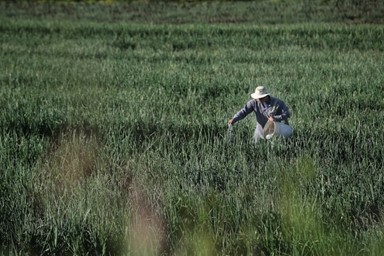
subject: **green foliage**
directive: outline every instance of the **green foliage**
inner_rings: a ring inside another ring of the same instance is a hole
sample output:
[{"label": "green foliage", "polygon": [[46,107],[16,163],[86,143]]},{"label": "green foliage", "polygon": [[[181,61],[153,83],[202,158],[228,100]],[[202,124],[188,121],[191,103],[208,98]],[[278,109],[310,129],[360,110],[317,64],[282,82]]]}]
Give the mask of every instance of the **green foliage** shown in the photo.
[{"label": "green foliage", "polygon": [[[0,251],[5,254],[178,255],[349,255],[358,252],[374,255],[383,254],[382,196],[384,187],[382,162],[384,137],[381,130],[384,110],[382,84],[384,27],[380,25],[352,25],[330,23],[266,24],[208,24],[198,22],[187,24],[104,23],[87,17],[73,21],[70,14],[61,18],[37,17],[27,12],[16,18],[12,15],[26,9],[8,9],[8,15],[1,15],[0,32],[0,161],[2,168],[0,183]],[[253,115],[234,126],[232,141],[227,138],[227,120],[244,105],[257,84],[266,84],[275,96],[284,99],[294,113],[291,122],[295,134],[289,141],[275,140],[253,145],[251,137],[254,126]]]},{"label": "green foliage", "polygon": [[180,0],[161,1],[153,0],[92,0],[76,1],[49,0],[17,1],[0,1],[0,16],[10,17],[16,19],[24,18],[65,20],[69,19],[78,21],[83,20],[112,23],[119,22],[157,24],[214,23],[263,23],[268,24],[314,22],[339,22],[352,24],[371,23],[383,23],[384,2],[380,0],[368,0],[364,1],[354,0],[266,0],[240,1],[224,0],[220,1]]}]

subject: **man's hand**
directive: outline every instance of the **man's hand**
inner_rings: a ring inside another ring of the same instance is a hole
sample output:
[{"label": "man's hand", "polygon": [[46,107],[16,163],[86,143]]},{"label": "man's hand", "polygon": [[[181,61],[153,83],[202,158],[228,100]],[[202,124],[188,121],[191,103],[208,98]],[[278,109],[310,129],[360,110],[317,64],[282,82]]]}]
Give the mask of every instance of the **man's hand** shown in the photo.
[{"label": "man's hand", "polygon": [[235,122],[234,123],[233,119],[231,119],[228,121],[228,125],[233,125]]},{"label": "man's hand", "polygon": [[274,122],[274,119],[271,115],[268,119],[269,121]]}]

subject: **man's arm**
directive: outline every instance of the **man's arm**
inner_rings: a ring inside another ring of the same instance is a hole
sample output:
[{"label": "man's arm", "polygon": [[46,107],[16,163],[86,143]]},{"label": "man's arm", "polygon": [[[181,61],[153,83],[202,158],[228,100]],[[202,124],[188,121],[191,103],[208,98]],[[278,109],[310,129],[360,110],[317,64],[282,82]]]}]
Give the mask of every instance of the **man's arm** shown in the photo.
[{"label": "man's arm", "polygon": [[254,106],[255,102],[254,100],[249,100],[244,107],[234,115],[232,119],[230,119],[228,123],[231,124],[233,124],[241,120],[247,116],[250,113],[254,110]]}]

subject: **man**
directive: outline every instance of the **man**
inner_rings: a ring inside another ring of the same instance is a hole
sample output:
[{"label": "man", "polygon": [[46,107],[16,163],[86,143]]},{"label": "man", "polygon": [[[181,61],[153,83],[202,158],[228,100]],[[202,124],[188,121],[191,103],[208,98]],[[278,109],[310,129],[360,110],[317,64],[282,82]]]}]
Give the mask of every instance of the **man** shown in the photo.
[{"label": "man", "polygon": [[264,129],[271,124],[275,124],[275,122],[284,123],[284,132],[279,135],[286,137],[290,137],[292,134],[292,129],[288,123],[288,119],[291,115],[289,109],[283,101],[271,96],[270,94],[264,86],[259,86],[255,88],[255,92],[251,94],[252,100],[249,100],[243,108],[233,116],[233,118],[228,121],[228,125],[232,125],[246,117],[246,116],[252,112],[254,112],[256,116],[257,125],[255,130],[254,137],[255,143],[261,139],[265,139]]}]

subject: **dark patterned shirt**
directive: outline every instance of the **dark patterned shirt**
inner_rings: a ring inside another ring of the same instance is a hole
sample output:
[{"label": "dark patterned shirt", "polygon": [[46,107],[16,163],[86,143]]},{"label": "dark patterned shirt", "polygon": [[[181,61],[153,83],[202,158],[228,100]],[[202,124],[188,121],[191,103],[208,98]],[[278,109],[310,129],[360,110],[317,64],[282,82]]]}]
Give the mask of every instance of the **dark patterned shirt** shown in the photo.
[{"label": "dark patterned shirt", "polygon": [[256,116],[256,120],[263,128],[271,115],[276,122],[280,122],[284,121],[284,122],[288,123],[288,119],[291,115],[289,109],[283,101],[274,97],[270,96],[269,102],[258,102],[254,99],[248,101],[244,107],[238,112],[234,115],[233,120],[235,123],[246,117],[246,116],[252,112],[254,112]]}]

